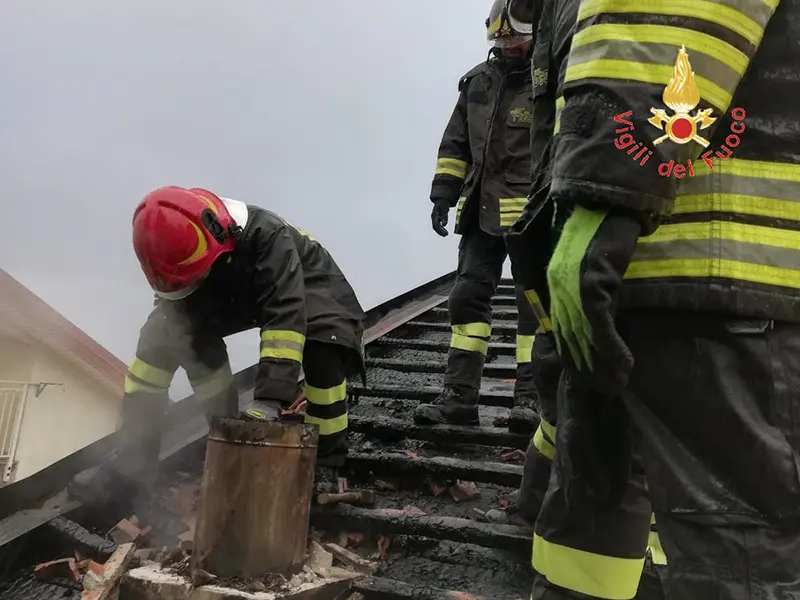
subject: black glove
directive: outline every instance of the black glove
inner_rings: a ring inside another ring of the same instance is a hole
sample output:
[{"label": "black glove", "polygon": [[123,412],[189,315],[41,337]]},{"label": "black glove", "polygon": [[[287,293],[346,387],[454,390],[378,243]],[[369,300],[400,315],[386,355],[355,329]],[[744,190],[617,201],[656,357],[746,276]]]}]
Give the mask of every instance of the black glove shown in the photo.
[{"label": "black glove", "polygon": [[265,422],[272,422],[281,420],[282,409],[282,405],[280,401],[266,400],[254,400],[243,408],[240,414],[240,419],[247,420]]},{"label": "black glove", "polygon": [[431,215],[431,220],[433,229],[439,236],[444,237],[448,236],[448,232],[446,228],[448,221],[449,211],[451,207],[449,201],[442,199],[435,200]]}]

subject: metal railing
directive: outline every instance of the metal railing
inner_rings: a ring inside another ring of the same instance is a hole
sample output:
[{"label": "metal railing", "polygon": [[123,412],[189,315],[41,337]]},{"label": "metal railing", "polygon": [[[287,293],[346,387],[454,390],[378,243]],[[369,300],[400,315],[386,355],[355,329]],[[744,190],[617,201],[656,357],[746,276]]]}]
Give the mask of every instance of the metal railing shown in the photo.
[{"label": "metal railing", "polygon": [[27,397],[31,387],[38,388],[38,384],[4,381],[0,380],[0,485],[7,483],[11,480],[17,446],[19,439]]}]

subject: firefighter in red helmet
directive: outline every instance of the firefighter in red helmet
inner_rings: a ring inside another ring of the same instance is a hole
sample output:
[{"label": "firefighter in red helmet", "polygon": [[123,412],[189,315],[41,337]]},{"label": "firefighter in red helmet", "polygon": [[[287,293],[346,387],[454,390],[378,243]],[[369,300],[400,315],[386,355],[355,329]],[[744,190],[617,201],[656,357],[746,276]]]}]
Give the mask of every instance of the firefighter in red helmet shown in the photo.
[{"label": "firefighter in red helmet", "polygon": [[[347,449],[346,377],[364,373],[362,346],[364,313],[351,287],[331,255],[316,240],[268,210],[218,196],[206,190],[163,187],[148,194],[136,208],[133,219],[133,246],[141,267],[158,300],[141,332],[136,354],[126,375],[119,448],[100,468],[80,475],[69,485],[72,497],[84,502],[103,500],[121,483],[148,484],[155,472],[170,383],[179,366],[183,368],[209,419],[218,415],[268,421],[279,420],[282,410],[295,400],[301,365],[305,376],[306,421],[319,427],[318,463],[337,466],[343,462]],[[223,337],[254,328],[260,328],[260,353],[253,399],[241,410]]]}]

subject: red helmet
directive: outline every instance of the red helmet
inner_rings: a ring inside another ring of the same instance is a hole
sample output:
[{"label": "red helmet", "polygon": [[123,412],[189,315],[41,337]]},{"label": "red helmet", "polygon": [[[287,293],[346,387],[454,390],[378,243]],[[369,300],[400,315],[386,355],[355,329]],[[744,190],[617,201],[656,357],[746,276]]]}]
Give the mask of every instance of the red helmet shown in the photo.
[{"label": "red helmet", "polygon": [[232,251],[240,230],[219,197],[209,191],[197,188],[187,189],[175,186],[166,186],[149,193],[136,208],[133,218],[133,243],[135,252],[150,285],[159,297],[172,300],[184,298],[196,290],[208,274],[213,264],[221,255]]}]

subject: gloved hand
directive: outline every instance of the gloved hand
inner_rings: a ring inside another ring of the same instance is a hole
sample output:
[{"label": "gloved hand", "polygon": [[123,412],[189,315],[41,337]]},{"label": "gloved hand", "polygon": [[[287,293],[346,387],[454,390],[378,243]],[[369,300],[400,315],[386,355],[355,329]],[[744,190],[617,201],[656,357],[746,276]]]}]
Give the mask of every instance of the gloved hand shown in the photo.
[{"label": "gloved hand", "polygon": [[548,267],[547,276],[551,297],[551,318],[559,352],[564,357],[569,356],[579,371],[588,378],[594,388],[610,396],[618,395],[627,384],[628,376],[633,364],[631,352],[618,333],[615,322],[618,293],[641,231],[640,223],[631,217],[590,210],[578,206],[567,220]]},{"label": "gloved hand", "polygon": [[449,211],[451,207],[449,201],[442,199],[434,200],[434,204],[431,215],[431,220],[433,229],[439,236],[444,237],[448,236],[448,232],[446,226],[448,223]]},{"label": "gloved hand", "polygon": [[272,422],[281,420],[282,405],[279,401],[265,400],[255,400],[244,407],[240,415],[241,419],[245,420],[265,422]]}]

